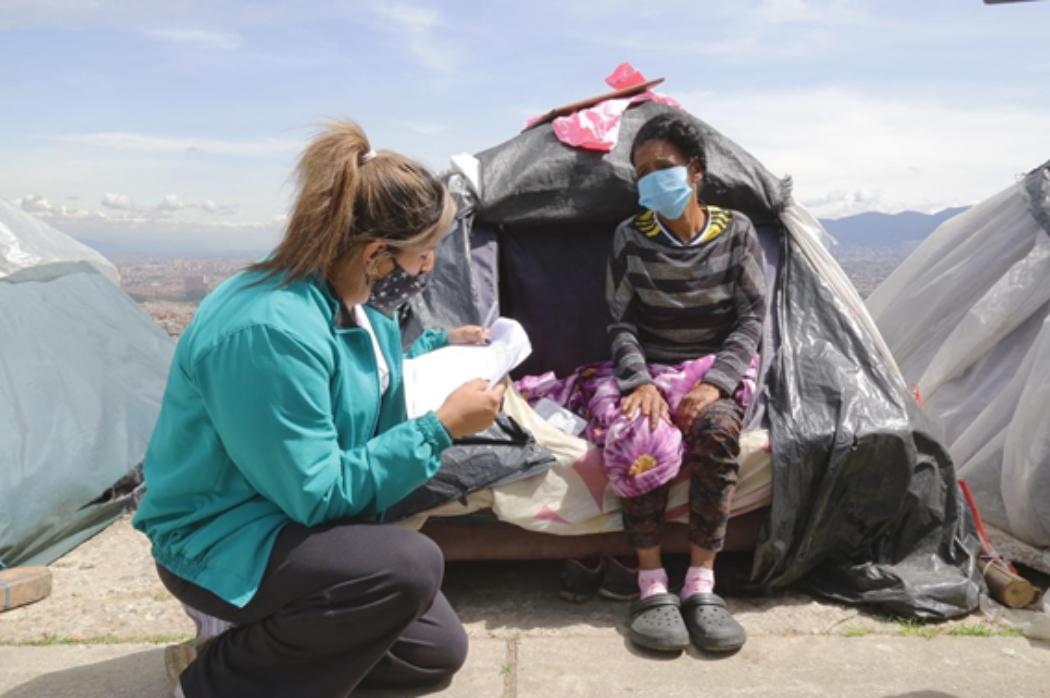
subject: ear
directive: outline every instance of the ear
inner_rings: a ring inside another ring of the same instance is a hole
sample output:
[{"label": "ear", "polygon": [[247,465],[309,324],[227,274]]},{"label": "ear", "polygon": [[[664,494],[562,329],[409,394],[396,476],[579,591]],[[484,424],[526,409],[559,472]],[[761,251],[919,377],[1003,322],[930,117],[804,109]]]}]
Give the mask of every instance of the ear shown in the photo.
[{"label": "ear", "polygon": [[387,245],[380,241],[373,241],[366,244],[362,251],[362,260],[366,269],[371,268],[379,259],[382,253],[387,249]]},{"label": "ear", "polygon": [[700,166],[698,158],[693,158],[689,164],[688,169],[690,182],[693,187],[698,189],[702,183],[704,178],[704,173]]}]

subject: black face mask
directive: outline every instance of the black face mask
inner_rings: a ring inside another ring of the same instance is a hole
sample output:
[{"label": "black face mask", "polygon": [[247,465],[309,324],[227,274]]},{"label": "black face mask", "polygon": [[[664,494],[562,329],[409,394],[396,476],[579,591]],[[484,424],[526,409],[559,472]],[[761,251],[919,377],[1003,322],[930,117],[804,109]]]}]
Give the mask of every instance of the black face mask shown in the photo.
[{"label": "black face mask", "polygon": [[394,259],[394,269],[390,274],[373,282],[371,286],[368,304],[389,317],[393,317],[399,308],[414,296],[423,291],[427,284],[429,274],[425,273],[410,276]]}]

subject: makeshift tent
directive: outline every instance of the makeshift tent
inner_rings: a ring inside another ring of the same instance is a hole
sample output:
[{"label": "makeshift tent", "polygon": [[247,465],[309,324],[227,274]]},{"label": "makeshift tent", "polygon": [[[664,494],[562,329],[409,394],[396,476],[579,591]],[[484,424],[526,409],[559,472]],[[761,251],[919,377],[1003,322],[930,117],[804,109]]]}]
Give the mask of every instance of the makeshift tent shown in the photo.
[{"label": "makeshift tent", "polygon": [[[766,255],[771,310],[762,352],[761,395],[748,416],[745,441],[761,433],[760,446],[746,457],[761,459],[768,432],[767,476],[772,493],[768,519],[756,549],[749,587],[758,592],[798,585],[843,601],[878,605],[893,613],[938,618],[960,615],[976,608],[980,584],[974,567],[977,542],[959,494],[951,461],[917,406],[858,294],[825,249],[821,225],[790,197],[790,182],[773,177],[754,157],[699,119],[693,119],[705,138],[708,166],[703,197],[707,202],[744,212],[755,224]],[[528,331],[535,351],[521,373],[555,370],[561,376],[582,363],[609,358],[604,291],[605,263],[616,223],[636,212],[637,195],[628,153],[634,135],[645,120],[674,108],[649,102],[626,111],[617,144],[608,154],[572,149],[560,143],[546,122],[474,157],[455,157],[449,183],[460,203],[461,216],[456,229],[439,248],[439,265],[426,293],[414,301],[405,323],[406,341],[422,327],[477,323],[498,313],[518,319]],[[559,509],[575,489],[592,489],[604,531],[620,525],[616,511],[608,511],[608,491],[596,486],[585,456],[571,467],[554,467],[543,476],[477,494],[462,511],[491,507],[497,518],[537,530],[573,535],[596,530]],[[582,454],[563,442],[538,440],[566,461]],[[527,519],[510,515],[527,505],[536,514]],[[528,426],[531,418],[518,405],[518,421]]]},{"label": "makeshift tent", "polygon": [[944,223],[873,292],[867,303],[906,379],[916,385],[929,414],[937,421],[943,443],[947,444],[960,476],[969,482],[984,519],[1033,546],[1050,548],[1050,434],[1047,413],[1050,408],[1050,165],[1049,161],[994,196]]},{"label": "makeshift tent", "polygon": [[116,268],[101,255],[6,202],[0,200],[0,562],[5,566],[49,563],[112,521],[130,506],[131,494],[115,496],[111,489],[141,461],[154,424],[174,346],[169,337],[119,288]]}]

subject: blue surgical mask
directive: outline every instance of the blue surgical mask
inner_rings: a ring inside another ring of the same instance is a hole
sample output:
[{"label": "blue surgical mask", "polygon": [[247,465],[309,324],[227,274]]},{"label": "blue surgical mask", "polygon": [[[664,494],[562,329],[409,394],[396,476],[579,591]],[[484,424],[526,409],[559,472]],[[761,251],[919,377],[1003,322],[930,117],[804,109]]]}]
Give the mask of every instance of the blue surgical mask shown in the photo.
[{"label": "blue surgical mask", "polygon": [[695,196],[693,188],[688,184],[688,172],[686,166],[677,166],[650,172],[638,180],[639,204],[654,211],[669,220],[675,220],[682,216],[691,198]]}]

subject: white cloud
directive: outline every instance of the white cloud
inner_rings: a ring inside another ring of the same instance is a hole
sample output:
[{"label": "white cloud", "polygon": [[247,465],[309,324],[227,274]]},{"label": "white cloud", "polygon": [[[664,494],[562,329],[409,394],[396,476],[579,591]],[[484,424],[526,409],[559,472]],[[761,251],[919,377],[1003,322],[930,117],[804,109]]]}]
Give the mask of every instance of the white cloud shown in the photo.
[{"label": "white cloud", "polygon": [[[55,206],[44,196],[36,195],[28,195],[13,199],[14,204],[35,217],[48,220],[52,225],[59,225],[64,221],[80,221],[89,219],[96,220],[110,220],[111,216],[103,211],[73,207],[62,204]],[[128,216],[126,212],[117,215]]]},{"label": "white cloud", "polygon": [[226,216],[233,215],[239,207],[235,204],[221,204],[211,199],[207,199],[198,204],[188,204],[189,206],[194,207],[207,214],[212,215],[216,214]]},{"label": "white cloud", "polygon": [[57,223],[61,221],[82,221],[86,220],[107,221],[111,219],[109,215],[103,211],[88,209],[68,207],[62,205],[56,213]]},{"label": "white cloud", "polygon": [[[83,196],[67,195],[51,190],[48,195],[31,194],[12,199],[13,203],[26,211],[43,218],[54,217],[58,220],[93,220],[117,223],[181,222],[188,224],[218,225],[217,217],[225,218],[221,225],[241,225],[253,219],[265,221],[269,219],[268,207],[250,212],[247,218],[241,216],[233,217],[239,212],[240,204],[223,202],[216,197],[203,197],[199,199],[172,192],[158,197],[150,185],[133,194],[127,193],[107,192],[97,198],[98,208],[83,208],[75,204],[78,200],[95,198],[91,195]],[[153,204],[139,203],[153,199]],[[67,202],[60,205],[54,201]]]},{"label": "white cloud", "polygon": [[117,210],[132,210],[134,206],[130,196],[124,194],[106,193],[101,201],[101,205],[105,207]]},{"label": "white cloud", "polygon": [[857,189],[845,190],[837,190],[814,196],[799,199],[810,211],[824,218],[837,218],[870,211],[898,211],[910,208],[902,202],[889,200],[884,197],[881,192],[862,187]]},{"label": "white cloud", "polygon": [[80,216],[48,219],[51,224],[70,235],[98,243],[101,247],[114,246],[130,249],[191,252],[198,253],[206,251],[218,254],[236,252],[268,250],[280,239],[281,225],[274,220],[241,222],[219,221],[187,221],[176,219],[150,219],[142,217],[114,218]]},{"label": "white cloud", "polygon": [[[54,206],[40,195],[29,195],[12,200],[15,205],[68,234],[107,245],[130,246],[135,249],[165,249],[181,251],[206,250],[221,253],[236,251],[267,250],[278,240],[286,217],[282,215],[263,220],[231,221],[183,218],[161,214],[159,208],[123,210],[103,210]],[[184,204],[181,210],[193,208],[192,204]],[[223,212],[228,208],[219,204],[218,211]]]},{"label": "white cloud", "polygon": [[374,11],[390,30],[404,37],[410,51],[423,66],[434,73],[445,74],[452,74],[463,62],[462,51],[443,36],[446,25],[435,10],[402,3],[380,4]]},{"label": "white cloud", "polygon": [[171,137],[129,132],[94,132],[90,133],[56,135],[48,138],[62,142],[114,150],[137,152],[172,153],[200,153],[249,157],[279,155],[295,152],[304,145],[298,141],[283,139],[267,138],[244,141],[193,137]]},{"label": "white cloud", "polygon": [[704,92],[676,94],[683,106],[747,149],[777,175],[792,174],[797,200],[814,205],[814,214],[829,216],[874,209],[890,212],[908,209],[931,211],[982,200],[1013,183],[1016,176],[1050,157],[1050,114],[1044,110],[972,100],[955,104],[920,95],[881,96],[833,88],[752,92]]},{"label": "white cloud", "polygon": [[156,209],[161,212],[174,212],[186,208],[186,204],[177,194],[167,194],[157,206]]},{"label": "white cloud", "polygon": [[[14,204],[38,217],[48,219],[57,226],[64,222],[77,221],[108,222],[117,225],[143,224],[161,222],[181,222],[188,225],[201,224],[208,226],[240,226],[248,224],[241,222],[216,222],[202,216],[230,216],[237,212],[238,205],[217,203],[214,199],[206,199],[199,203],[190,202],[177,194],[166,194],[155,206],[138,206],[130,195],[106,192],[100,200],[101,209],[80,208],[64,205],[56,206],[42,195],[28,195],[14,199]],[[65,196],[66,200],[77,200],[76,196]]]},{"label": "white cloud", "polygon": [[39,195],[27,195],[14,200],[15,205],[19,206],[23,210],[29,213],[43,217],[49,217],[55,209],[46,197]]},{"label": "white cloud", "polygon": [[151,36],[167,41],[180,44],[184,44],[210,50],[237,50],[241,45],[242,41],[240,35],[235,33],[201,30],[160,30],[150,32]]}]

